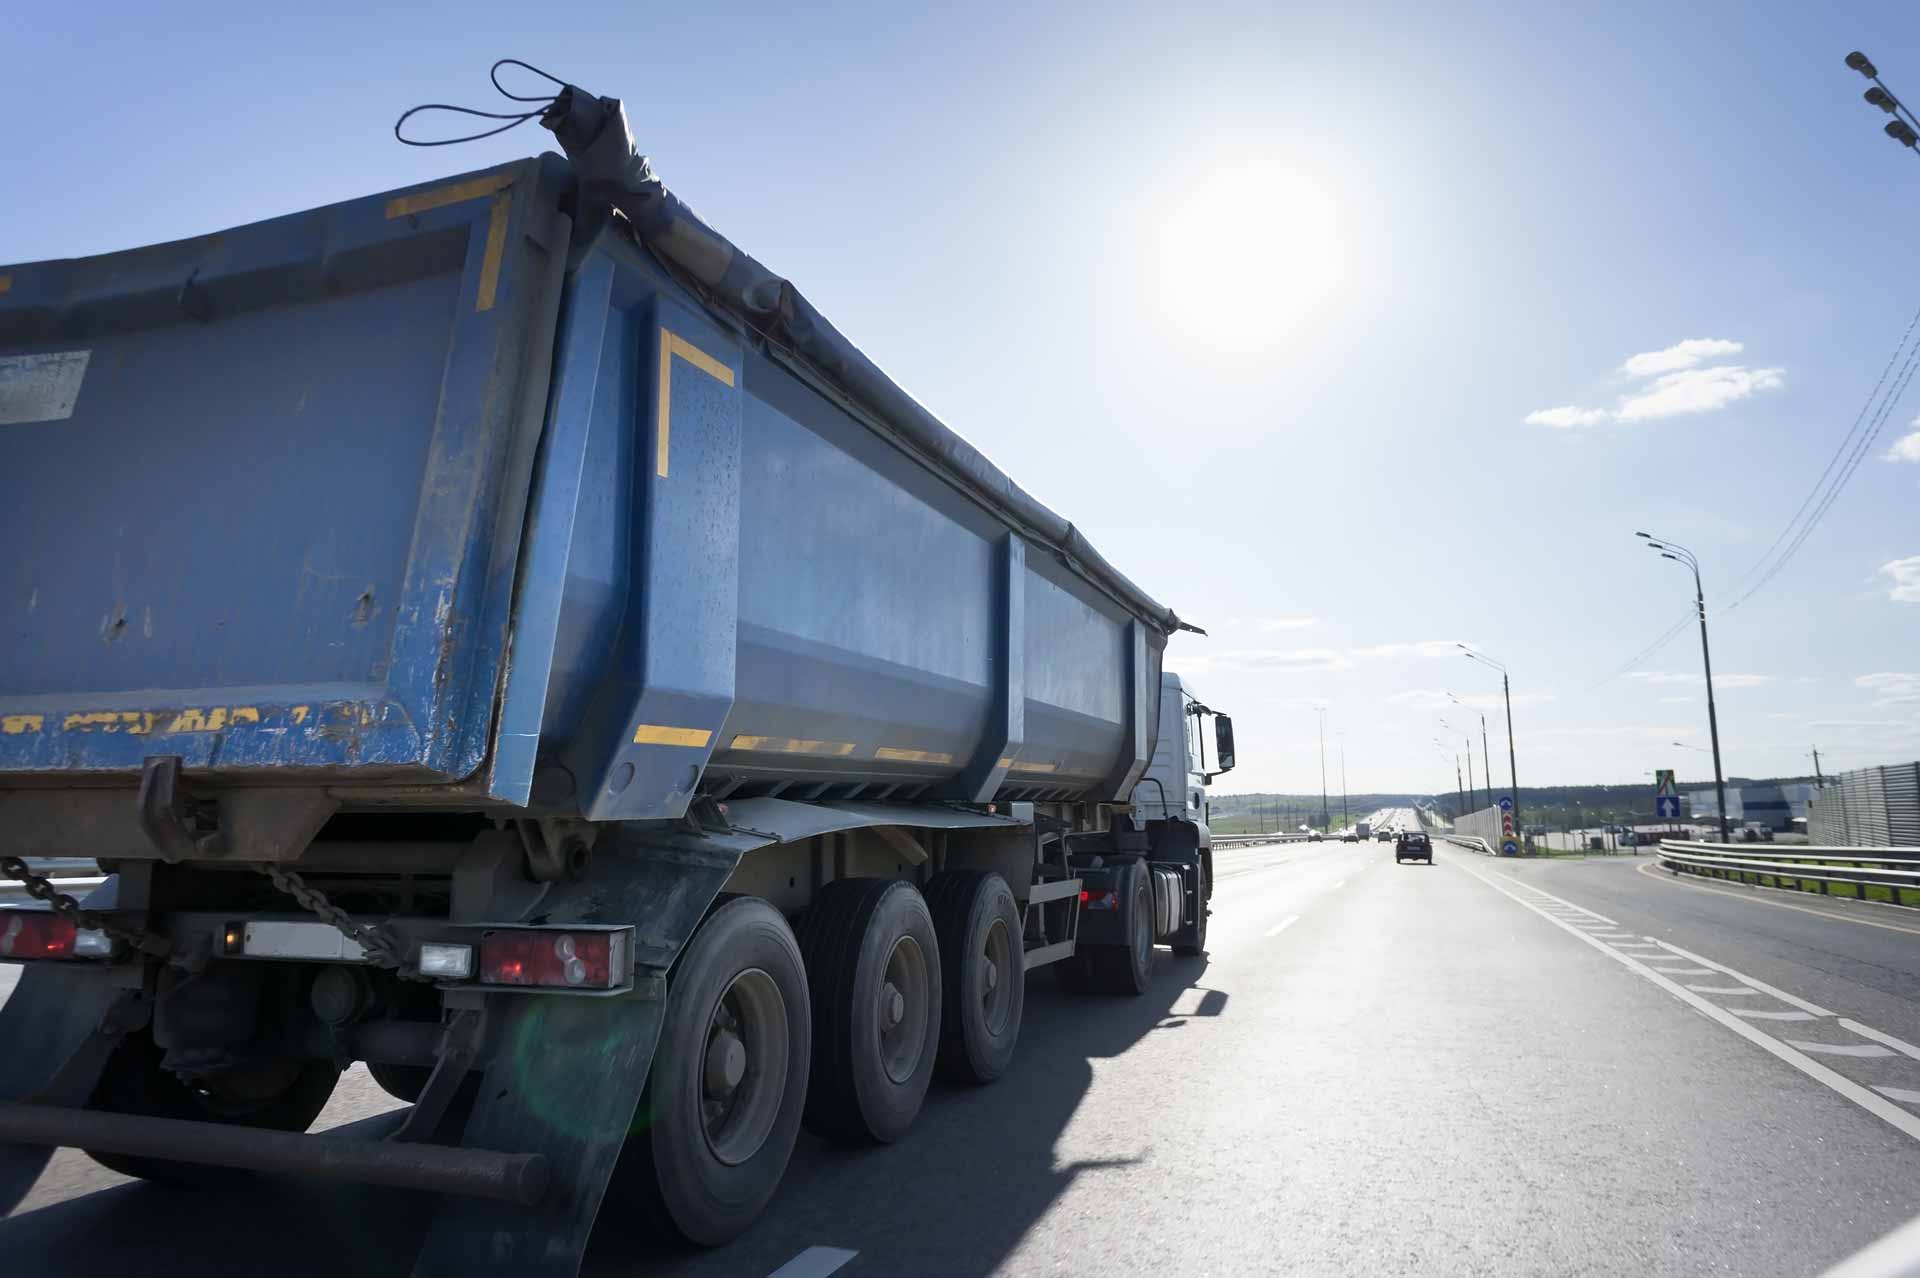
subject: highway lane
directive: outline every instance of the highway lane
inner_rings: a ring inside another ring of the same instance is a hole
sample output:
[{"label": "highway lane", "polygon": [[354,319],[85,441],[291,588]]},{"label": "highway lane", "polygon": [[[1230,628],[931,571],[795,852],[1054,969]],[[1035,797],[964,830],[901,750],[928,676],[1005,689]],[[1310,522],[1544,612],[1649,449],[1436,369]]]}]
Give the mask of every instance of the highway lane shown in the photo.
[{"label": "highway lane", "polygon": [[[1738,1022],[1777,1041],[1880,1045],[1840,1026],[1841,1018],[1913,1044],[1917,935],[1712,896],[1641,875],[1632,860],[1502,862],[1440,845],[1435,866],[1395,866],[1389,845],[1327,843],[1221,849],[1209,956],[1183,961],[1162,950],[1155,986],[1144,999],[1073,999],[1035,973],[1019,1058],[992,1088],[936,1088],[915,1130],[892,1148],[843,1152],[804,1138],[783,1191],[756,1230],[716,1253],[660,1252],[619,1209],[608,1212],[588,1264],[591,1274],[765,1275],[803,1255],[845,1274],[1134,1273],[1811,1274],[1920,1210],[1920,1139],[1676,994],[1764,1011],[1802,1010],[1769,994],[1699,994],[1688,987],[1756,988],[1724,968],[1834,1015]],[[119,1180],[67,1152],[0,1232],[0,1248],[23,1272],[94,1273],[137,1262],[154,1273],[401,1273],[422,1200],[381,1190],[269,1186],[214,1198]],[[1920,1063],[1889,1047],[1887,1056],[1820,1056],[1853,1087],[1920,1085]],[[337,1098],[328,1119],[358,1119],[391,1105],[362,1084]],[[1883,911],[1870,920],[1920,930],[1910,915]],[[1670,955],[1659,940],[1719,966]]]}]

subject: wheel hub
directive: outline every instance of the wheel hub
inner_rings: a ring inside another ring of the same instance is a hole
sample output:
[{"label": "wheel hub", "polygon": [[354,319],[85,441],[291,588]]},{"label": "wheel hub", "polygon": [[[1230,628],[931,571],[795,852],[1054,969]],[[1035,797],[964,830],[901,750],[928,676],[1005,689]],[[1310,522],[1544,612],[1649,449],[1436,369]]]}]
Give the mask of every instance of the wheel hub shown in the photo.
[{"label": "wheel hub", "polygon": [[745,1044],[730,1030],[723,1029],[715,1033],[708,1049],[705,1070],[705,1080],[708,1091],[721,1095],[731,1094],[738,1086],[746,1071],[747,1055]]}]

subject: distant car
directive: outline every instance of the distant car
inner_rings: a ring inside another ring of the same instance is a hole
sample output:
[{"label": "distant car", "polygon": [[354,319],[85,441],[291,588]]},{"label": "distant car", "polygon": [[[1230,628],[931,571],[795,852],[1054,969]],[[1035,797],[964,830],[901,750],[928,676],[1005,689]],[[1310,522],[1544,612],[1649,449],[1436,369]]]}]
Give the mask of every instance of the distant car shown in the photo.
[{"label": "distant car", "polygon": [[1428,865],[1432,863],[1432,846],[1429,836],[1422,832],[1412,832],[1399,835],[1395,847],[1396,864],[1408,860],[1424,860]]},{"label": "distant car", "polygon": [[1307,838],[1311,841],[1322,841],[1323,837],[1323,833],[1318,830],[1309,830]]},{"label": "distant car", "polygon": [[1393,840],[1394,836],[1392,830],[1382,829],[1376,835],[1376,842],[1389,842]]},{"label": "distant car", "polygon": [[1359,834],[1355,831],[1350,829],[1343,832],[1340,836],[1341,842],[1359,842]]}]

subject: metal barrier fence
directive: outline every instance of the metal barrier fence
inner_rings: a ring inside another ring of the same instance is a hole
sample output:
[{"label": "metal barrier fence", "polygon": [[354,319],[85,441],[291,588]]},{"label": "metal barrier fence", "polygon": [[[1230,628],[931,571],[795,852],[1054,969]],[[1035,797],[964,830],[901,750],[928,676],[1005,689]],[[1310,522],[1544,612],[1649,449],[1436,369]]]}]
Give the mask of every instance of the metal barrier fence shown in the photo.
[{"label": "metal barrier fence", "polygon": [[1457,818],[1453,824],[1453,833],[1475,838],[1497,848],[1503,836],[1502,814],[1498,806],[1490,806]]},{"label": "metal barrier fence", "polygon": [[1845,895],[1865,898],[1868,886],[1886,888],[1893,904],[1907,904],[1902,893],[1920,893],[1920,848],[1823,846],[1757,853],[1742,845],[1681,841],[1661,841],[1658,862],[1670,871],[1832,895],[1834,885],[1848,885],[1852,890]]},{"label": "metal barrier fence", "polygon": [[1808,832],[1811,843],[1842,847],[1893,847],[1920,848],[1920,762],[1863,768],[1834,775],[1815,795],[1808,810]]}]

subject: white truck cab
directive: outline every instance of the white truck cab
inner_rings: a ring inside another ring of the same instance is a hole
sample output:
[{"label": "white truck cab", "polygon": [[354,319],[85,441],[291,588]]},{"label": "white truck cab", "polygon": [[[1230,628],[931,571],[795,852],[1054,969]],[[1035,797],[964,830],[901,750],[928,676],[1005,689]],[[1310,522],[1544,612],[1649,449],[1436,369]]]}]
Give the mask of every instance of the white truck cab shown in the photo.
[{"label": "white truck cab", "polygon": [[[1172,818],[1190,821],[1199,827],[1201,848],[1210,847],[1206,788],[1213,778],[1235,767],[1232,718],[1218,714],[1199,700],[1178,673],[1164,672],[1162,682],[1157,737],[1151,763],[1133,790],[1133,812],[1138,823]],[[1202,718],[1212,717],[1213,769],[1208,771],[1207,727]]]}]

